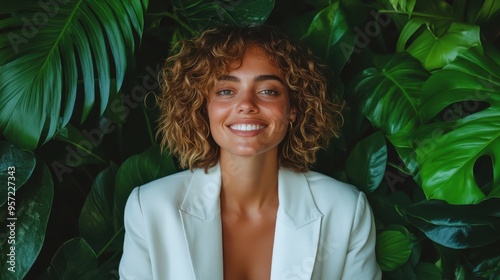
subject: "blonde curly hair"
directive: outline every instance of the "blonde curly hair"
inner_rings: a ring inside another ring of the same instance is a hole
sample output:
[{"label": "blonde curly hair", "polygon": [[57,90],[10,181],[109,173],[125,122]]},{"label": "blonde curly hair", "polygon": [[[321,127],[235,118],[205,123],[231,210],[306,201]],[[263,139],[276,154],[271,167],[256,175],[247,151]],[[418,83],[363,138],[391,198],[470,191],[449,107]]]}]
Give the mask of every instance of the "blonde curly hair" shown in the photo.
[{"label": "blonde curly hair", "polygon": [[270,59],[282,72],[285,78],[285,84],[289,87],[291,105],[296,111],[296,119],[292,127],[279,145],[279,165],[300,172],[306,172],[316,160],[316,152],[327,145],[332,136],[338,137],[338,131],[342,122],[341,112],[342,104],[333,103],[328,96],[325,74],[325,67],[317,61],[310,51],[291,39],[291,37],[273,27],[260,25],[242,27],[222,26],[205,31],[198,37],[180,42],[177,53],[167,59],[161,73],[162,92],[158,99],[160,110],[158,133],[162,150],[167,149],[178,158],[181,167],[190,169],[199,168],[207,169],[217,164],[221,150],[211,136],[207,110],[207,102],[210,91],[214,88],[220,77],[229,73],[231,63],[241,61],[247,48],[256,46],[264,49]]}]

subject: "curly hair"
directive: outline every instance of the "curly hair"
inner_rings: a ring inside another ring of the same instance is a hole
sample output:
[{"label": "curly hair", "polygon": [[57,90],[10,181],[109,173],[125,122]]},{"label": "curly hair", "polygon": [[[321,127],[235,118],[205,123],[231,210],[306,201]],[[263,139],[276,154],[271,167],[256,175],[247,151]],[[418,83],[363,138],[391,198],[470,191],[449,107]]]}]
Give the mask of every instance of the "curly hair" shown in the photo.
[{"label": "curly hair", "polygon": [[167,59],[161,73],[162,92],[158,99],[160,110],[158,134],[161,138],[160,148],[169,150],[171,154],[177,157],[182,168],[199,168],[207,169],[217,164],[220,154],[220,148],[211,136],[208,119],[207,106],[209,91],[214,88],[220,77],[230,72],[230,63],[241,62],[247,48],[256,46],[264,49],[271,62],[281,70],[285,78],[285,83],[289,89],[291,106],[296,110],[296,120],[279,145],[279,154],[278,159],[280,166],[286,167],[298,172],[306,172],[316,160],[316,152],[321,148],[325,148],[332,136],[338,137],[338,131],[342,123],[341,111],[342,105],[333,102],[327,93],[326,67],[317,61],[309,49],[302,46],[288,35],[274,27],[262,25],[243,26],[245,27],[221,26],[205,31],[199,36],[193,39],[181,41],[177,53]]}]

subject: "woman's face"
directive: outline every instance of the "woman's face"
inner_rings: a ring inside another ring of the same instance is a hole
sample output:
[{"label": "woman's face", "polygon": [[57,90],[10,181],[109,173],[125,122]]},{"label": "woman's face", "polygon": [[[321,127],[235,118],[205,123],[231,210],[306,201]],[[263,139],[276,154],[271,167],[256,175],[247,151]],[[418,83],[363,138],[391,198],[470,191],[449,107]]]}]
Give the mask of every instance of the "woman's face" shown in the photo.
[{"label": "woman's face", "polygon": [[233,70],[227,75],[220,78],[218,83],[210,92],[208,102],[208,114],[211,132],[212,136],[221,149],[221,154],[226,153],[242,156],[255,156],[264,154],[272,151],[277,155],[278,144],[282,141],[287,131],[290,121],[295,121],[295,110],[291,109],[288,88],[284,83],[284,76],[278,68],[271,64],[264,50],[257,47],[247,48],[241,66]]}]

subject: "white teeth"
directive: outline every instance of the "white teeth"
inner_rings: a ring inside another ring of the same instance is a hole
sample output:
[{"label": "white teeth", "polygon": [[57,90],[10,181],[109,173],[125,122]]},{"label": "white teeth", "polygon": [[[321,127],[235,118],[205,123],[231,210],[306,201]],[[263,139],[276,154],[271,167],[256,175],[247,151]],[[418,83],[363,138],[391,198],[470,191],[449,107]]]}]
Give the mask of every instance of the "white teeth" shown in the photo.
[{"label": "white teeth", "polygon": [[264,128],[264,126],[260,125],[241,124],[234,124],[236,125],[231,125],[230,128],[235,130],[242,131],[251,131],[258,130]]}]

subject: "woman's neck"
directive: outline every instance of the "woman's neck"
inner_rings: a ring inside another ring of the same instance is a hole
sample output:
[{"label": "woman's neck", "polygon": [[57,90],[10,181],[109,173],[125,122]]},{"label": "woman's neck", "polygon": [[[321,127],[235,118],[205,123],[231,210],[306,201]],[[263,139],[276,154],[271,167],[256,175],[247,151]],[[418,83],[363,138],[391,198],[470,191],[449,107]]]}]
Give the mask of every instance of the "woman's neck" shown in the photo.
[{"label": "woman's neck", "polygon": [[253,157],[245,157],[235,156],[231,154],[221,153],[220,162],[222,181],[221,200],[222,208],[228,210],[237,215],[242,215],[248,217],[253,217],[258,218],[263,212],[267,212],[270,209],[277,209],[278,203],[278,171],[279,167],[277,159],[277,155],[266,153],[265,155]]}]

